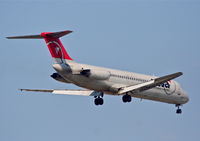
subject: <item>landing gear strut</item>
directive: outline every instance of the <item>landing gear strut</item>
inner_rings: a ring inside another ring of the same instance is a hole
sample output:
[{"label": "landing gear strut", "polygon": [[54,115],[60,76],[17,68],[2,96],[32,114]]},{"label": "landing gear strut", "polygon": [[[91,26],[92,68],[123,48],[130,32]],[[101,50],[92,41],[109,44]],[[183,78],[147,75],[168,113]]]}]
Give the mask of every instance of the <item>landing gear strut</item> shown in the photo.
[{"label": "landing gear strut", "polygon": [[177,114],[181,114],[182,112],[182,110],[178,107],[182,106],[180,104],[176,104],[176,108],[177,106],[178,108],[176,111]]},{"label": "landing gear strut", "polygon": [[124,103],[129,102],[133,101],[132,100],[131,96],[127,94],[122,96],[122,100]]}]

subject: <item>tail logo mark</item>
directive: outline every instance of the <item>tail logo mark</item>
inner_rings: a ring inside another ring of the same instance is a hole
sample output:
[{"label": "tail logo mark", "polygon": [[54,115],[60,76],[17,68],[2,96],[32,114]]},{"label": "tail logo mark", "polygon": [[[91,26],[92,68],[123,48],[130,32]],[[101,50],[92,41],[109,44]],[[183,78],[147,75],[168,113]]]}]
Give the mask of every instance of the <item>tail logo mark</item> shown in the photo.
[{"label": "tail logo mark", "polygon": [[55,56],[57,56],[61,59],[64,59],[64,54],[63,54],[61,46],[55,41],[51,41],[47,43],[47,45],[52,44],[52,45],[54,48],[53,52],[57,55]]}]

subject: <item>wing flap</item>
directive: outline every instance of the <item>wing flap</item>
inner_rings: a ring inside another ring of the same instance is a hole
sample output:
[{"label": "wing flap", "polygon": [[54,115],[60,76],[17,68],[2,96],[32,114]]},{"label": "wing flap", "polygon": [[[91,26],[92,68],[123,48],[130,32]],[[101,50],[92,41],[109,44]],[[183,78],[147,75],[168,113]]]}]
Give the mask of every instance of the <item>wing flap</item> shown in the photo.
[{"label": "wing flap", "polygon": [[55,90],[51,93],[61,95],[78,95],[85,96],[89,96],[94,92],[90,90]]},{"label": "wing flap", "polygon": [[102,96],[102,92],[99,92],[91,90],[74,90],[70,89],[72,90],[68,89],[63,90],[57,89],[47,89],[49,90],[45,89],[19,89],[20,91],[24,91],[37,92],[50,93],[58,95],[73,95],[88,96]]}]

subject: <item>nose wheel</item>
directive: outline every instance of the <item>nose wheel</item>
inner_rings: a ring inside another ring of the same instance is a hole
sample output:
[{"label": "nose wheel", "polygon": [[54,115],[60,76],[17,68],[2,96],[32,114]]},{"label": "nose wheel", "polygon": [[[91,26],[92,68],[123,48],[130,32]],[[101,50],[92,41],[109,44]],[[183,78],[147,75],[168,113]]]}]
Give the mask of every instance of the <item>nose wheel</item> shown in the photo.
[{"label": "nose wheel", "polygon": [[179,108],[176,110],[177,115],[178,114],[181,114],[182,113],[182,109],[181,111],[180,106],[182,105],[178,104],[175,106]]}]

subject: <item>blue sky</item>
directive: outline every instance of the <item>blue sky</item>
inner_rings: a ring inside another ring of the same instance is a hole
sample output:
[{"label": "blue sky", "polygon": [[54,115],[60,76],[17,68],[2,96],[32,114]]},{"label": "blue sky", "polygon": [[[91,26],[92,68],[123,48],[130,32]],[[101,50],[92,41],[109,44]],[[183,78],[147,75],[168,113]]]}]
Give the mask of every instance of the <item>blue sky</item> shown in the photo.
[{"label": "blue sky", "polygon": [[[200,54],[200,1],[196,0],[135,0],[107,0],[87,0],[83,1],[79,0],[68,1],[60,0],[0,0],[0,16],[1,20],[0,25],[1,36],[0,40],[1,44],[0,60],[1,66],[0,73],[1,79],[0,108],[0,140],[5,141],[15,140],[16,141],[29,141],[82,140],[95,141],[110,140],[120,141],[145,140],[152,141],[156,140],[169,141],[167,140],[176,141],[180,140],[185,141],[193,139],[200,140],[200,114],[199,109],[200,103],[199,86]],[[188,93],[190,97],[190,102],[182,107],[183,111],[183,115],[175,115],[176,108],[172,105],[145,100],[133,99],[132,103],[126,104],[122,103],[120,96],[105,96],[105,105],[97,107],[93,104],[93,97],[69,96],[59,96],[47,94],[22,93],[17,90],[19,88],[41,88],[50,89],[54,88],[67,89],[73,89],[77,86],[64,84],[54,81],[50,76],[54,71],[51,66],[51,57],[43,40],[8,40],[3,37],[14,35],[37,34],[46,31],[59,31],[68,29],[75,31],[71,34],[62,38],[63,43],[71,56],[78,62],[124,70],[160,76],[178,71],[182,71],[185,74],[177,80]]]}]

